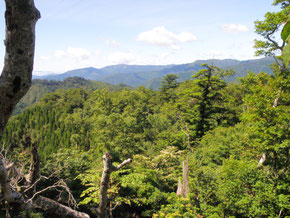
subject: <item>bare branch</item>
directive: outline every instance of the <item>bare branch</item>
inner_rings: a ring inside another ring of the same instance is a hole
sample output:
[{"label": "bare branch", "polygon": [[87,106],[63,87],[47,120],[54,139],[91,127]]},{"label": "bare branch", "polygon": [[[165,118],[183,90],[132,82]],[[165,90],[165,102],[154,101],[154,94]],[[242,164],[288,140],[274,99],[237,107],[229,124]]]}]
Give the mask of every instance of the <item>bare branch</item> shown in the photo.
[{"label": "bare branch", "polygon": [[120,202],[118,202],[113,206],[115,207],[110,208],[110,210],[111,212],[116,209],[119,204],[120,206]]},{"label": "bare branch", "polygon": [[[47,212],[48,208],[52,207],[57,210],[48,211],[51,213],[56,214],[59,216],[63,216],[63,214],[72,214],[72,216],[68,215],[65,217],[82,217],[86,218],[89,217],[87,214],[76,211],[70,207],[76,208],[77,204],[66,183],[62,180],[60,180],[53,185],[46,188],[35,193],[35,188],[37,183],[42,179],[48,179],[54,176],[52,173],[49,177],[41,176],[32,184],[27,180],[23,173],[18,170],[15,164],[4,158],[2,153],[6,153],[6,151],[2,150],[0,161],[0,180],[2,195],[1,201],[5,201],[7,217],[9,213],[10,203],[16,203],[20,205],[20,210],[29,210],[34,208],[38,208],[43,210],[43,211]],[[39,194],[53,188],[60,188],[68,193],[68,198],[67,202],[69,207],[63,205],[52,200],[45,198],[44,201]],[[34,156],[32,159],[32,163],[35,162],[35,157],[37,156],[34,149]],[[41,208],[39,206],[39,202],[45,206]],[[27,199],[27,195],[31,197],[30,199]],[[21,187],[20,191],[15,191],[17,190]],[[9,171],[7,170],[7,166],[9,167]],[[11,176],[11,179],[8,178]],[[40,197],[42,200],[39,200]],[[34,202],[38,202],[37,204]],[[32,167],[29,168],[32,169]]]},{"label": "bare branch", "polygon": [[17,203],[19,203],[22,209],[24,210],[28,210],[32,208],[32,204],[27,203],[25,197],[20,193],[11,189],[7,171],[3,163],[2,158],[0,158],[0,177],[1,191],[3,199],[4,200],[8,203],[12,202]]},{"label": "bare branch", "polygon": [[41,179],[43,179],[47,180],[53,177],[54,175],[55,174],[51,174],[51,175],[47,177],[43,176],[40,176],[34,183],[30,185],[23,186],[20,188],[27,188],[23,191],[24,193],[27,192],[36,186],[37,183],[41,181]]},{"label": "bare branch", "polygon": [[133,161],[132,159],[128,159],[124,161],[116,167],[112,166],[114,167],[113,171],[116,171],[129,164]]},{"label": "bare branch", "polygon": [[52,185],[45,188],[35,193],[34,194],[30,199],[27,200],[31,202],[32,202],[36,196],[48,190],[56,188],[62,188],[67,191],[67,192],[69,196],[68,204],[69,202],[70,206],[72,206],[76,208],[77,206],[77,204],[75,200],[70,191],[70,190],[67,185],[63,180],[60,180],[58,181]]},{"label": "bare branch", "polygon": [[266,38],[275,45],[275,47],[281,51],[281,53],[285,44],[285,43],[284,39],[283,42],[282,46],[279,46],[277,42],[270,38],[272,35],[273,34],[274,34],[278,27],[278,25],[276,25],[276,26],[271,32],[266,35]]}]

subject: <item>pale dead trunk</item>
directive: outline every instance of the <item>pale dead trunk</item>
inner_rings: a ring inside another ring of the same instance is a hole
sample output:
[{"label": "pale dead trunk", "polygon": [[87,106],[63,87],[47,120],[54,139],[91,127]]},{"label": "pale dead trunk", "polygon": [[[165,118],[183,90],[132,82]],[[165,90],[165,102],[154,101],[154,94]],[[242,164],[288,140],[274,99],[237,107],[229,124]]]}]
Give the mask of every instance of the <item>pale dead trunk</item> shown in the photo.
[{"label": "pale dead trunk", "polygon": [[186,198],[190,192],[189,180],[188,171],[188,156],[185,161],[182,162],[182,183],[179,177],[178,181],[178,185],[176,193],[176,195],[181,195]]},{"label": "pale dead trunk", "polygon": [[180,178],[178,180],[178,185],[176,193],[176,195],[183,195],[183,185]]},{"label": "pale dead trunk", "polygon": [[189,182],[188,169],[188,156],[184,162],[183,160],[183,196],[186,197],[187,197],[190,192]]},{"label": "pale dead trunk", "polygon": [[34,204],[34,208],[39,208],[43,210],[43,208],[45,208],[45,212],[48,213],[57,215],[64,218],[90,218],[90,216],[88,214],[76,211],[69,207],[61,204],[51,199],[41,196],[40,196],[32,203]]},{"label": "pale dead trunk", "polygon": [[105,153],[107,154],[103,155],[103,171],[101,179],[100,190],[100,201],[98,209],[97,208],[98,216],[99,218],[103,218],[107,217],[108,205],[108,198],[107,193],[109,185],[109,181],[111,173],[120,169],[126,165],[132,162],[132,159],[128,159],[123,162],[119,165],[117,167],[112,164],[112,158],[110,154],[109,153]]}]

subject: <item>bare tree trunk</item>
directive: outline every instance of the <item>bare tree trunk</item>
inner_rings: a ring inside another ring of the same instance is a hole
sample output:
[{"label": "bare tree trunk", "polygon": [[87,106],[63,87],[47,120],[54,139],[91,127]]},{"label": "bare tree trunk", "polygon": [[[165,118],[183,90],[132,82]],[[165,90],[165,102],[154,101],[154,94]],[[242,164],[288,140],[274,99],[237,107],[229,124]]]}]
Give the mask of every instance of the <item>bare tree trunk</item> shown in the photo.
[{"label": "bare tree trunk", "polygon": [[181,195],[186,198],[190,192],[189,182],[188,169],[188,156],[185,161],[182,162],[182,168],[183,172],[182,179],[182,183],[179,177],[178,181],[178,185],[176,193],[176,195]]},{"label": "bare tree trunk", "polygon": [[263,165],[267,158],[266,153],[266,152],[262,154],[262,156],[259,161],[257,167],[259,167],[263,166]]},{"label": "bare tree trunk", "polygon": [[34,5],[34,0],[5,0],[6,6],[5,18],[6,22],[6,38],[4,42],[6,47],[4,66],[0,79],[0,138],[2,137],[3,131],[12,112],[15,106],[24,95],[30,87],[33,67],[35,40],[35,25],[40,16],[39,12]]},{"label": "bare tree trunk", "polygon": [[188,156],[184,162],[183,160],[183,196],[186,197],[187,197],[187,196],[190,192],[189,182],[188,169]]},{"label": "bare tree trunk", "polygon": [[176,195],[183,195],[183,185],[180,178],[178,180],[178,185],[176,193]]},{"label": "bare tree trunk", "polygon": [[126,160],[116,167],[112,164],[112,158],[110,154],[109,153],[105,153],[107,154],[103,155],[103,173],[101,178],[100,191],[100,201],[98,209],[97,208],[98,216],[99,218],[103,218],[107,217],[107,213],[108,209],[107,208],[108,204],[108,200],[107,191],[108,191],[110,175],[111,173],[120,169],[124,166],[132,162],[132,159],[128,159]]}]

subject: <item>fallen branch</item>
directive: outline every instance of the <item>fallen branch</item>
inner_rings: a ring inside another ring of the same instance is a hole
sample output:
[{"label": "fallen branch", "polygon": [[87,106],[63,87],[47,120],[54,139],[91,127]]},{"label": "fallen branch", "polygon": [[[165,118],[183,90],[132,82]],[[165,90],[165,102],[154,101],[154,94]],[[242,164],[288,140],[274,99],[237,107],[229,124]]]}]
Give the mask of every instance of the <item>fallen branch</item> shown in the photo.
[{"label": "fallen branch", "polygon": [[[30,166],[30,170],[28,176],[24,176],[21,171],[18,170],[15,164],[10,162],[6,157],[5,159],[3,154],[0,154],[0,170],[1,200],[5,206],[7,216],[9,216],[9,205],[13,203],[19,205],[20,210],[25,211],[33,209],[39,209],[47,213],[55,215],[59,217],[66,217],[89,218],[89,215],[84,213],[79,212],[72,208],[77,208],[77,203],[74,198],[65,182],[61,179],[52,185],[45,188],[41,190],[36,191],[36,184],[43,179],[48,179],[54,176],[54,173],[47,177],[40,176],[40,172],[39,163],[40,162],[38,152],[35,144],[31,150],[32,161]],[[51,199],[40,196],[43,192],[52,189],[56,189],[61,188],[68,193],[68,198],[67,202],[69,206],[63,205]],[[10,176],[8,172],[8,169],[14,171]],[[2,151],[6,153],[8,151]],[[11,183],[13,180],[13,186]],[[9,167],[7,170],[7,166]]]}]

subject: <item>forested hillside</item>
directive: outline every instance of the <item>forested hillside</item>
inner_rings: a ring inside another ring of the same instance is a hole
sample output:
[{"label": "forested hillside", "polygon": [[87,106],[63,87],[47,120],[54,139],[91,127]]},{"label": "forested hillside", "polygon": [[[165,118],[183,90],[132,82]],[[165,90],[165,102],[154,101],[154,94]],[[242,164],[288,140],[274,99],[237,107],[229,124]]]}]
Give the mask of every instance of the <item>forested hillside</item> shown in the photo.
[{"label": "forested hillside", "polygon": [[[94,216],[98,204],[99,186],[102,168],[102,156],[106,151],[111,154],[114,162],[121,162],[128,157],[133,158],[133,163],[126,168],[112,174],[109,191],[110,207],[114,216],[119,217],[197,217],[229,217],[272,216],[289,214],[289,128],[289,93],[285,75],[276,73],[274,77],[263,73],[257,75],[250,73],[238,83],[227,84],[223,79],[233,72],[224,71],[212,66],[204,66],[208,68],[194,75],[192,79],[181,83],[176,82],[177,77],[170,74],[163,78],[161,91],[149,90],[141,87],[135,90],[126,89],[114,92],[103,90],[90,91],[79,88],[58,91],[48,94],[39,102],[21,114],[13,117],[10,121],[3,136],[2,142],[10,147],[16,159],[21,160],[28,158],[30,146],[27,138],[38,145],[42,163],[42,174],[49,175],[54,172],[68,183],[82,210]],[[175,194],[178,184],[178,179],[182,177],[182,162],[188,158],[189,167],[189,193],[184,196]],[[262,168],[258,163],[265,152],[266,158]],[[52,198],[56,193],[51,191],[46,194]]]},{"label": "forested hillside", "polygon": [[[275,62],[269,66],[262,59],[258,60],[262,69],[256,69],[255,61],[236,62],[231,66],[232,60],[225,60],[214,64],[207,62],[197,65],[172,65],[169,70],[163,66],[133,66],[130,70],[132,78],[121,72],[123,80],[152,83],[161,87],[157,90],[140,86],[135,89],[122,84],[116,86],[75,77],[61,81],[35,80],[31,90],[18,106],[14,116],[10,116],[15,105],[28,89],[31,77],[33,55],[28,52],[34,49],[34,28],[29,30],[27,46],[28,53],[18,48],[9,53],[10,46],[17,48],[18,44],[11,43],[18,33],[29,29],[23,28],[23,20],[30,19],[35,23],[40,16],[32,1],[6,1],[7,48],[6,61],[1,80],[1,137],[0,166],[1,204],[0,217],[48,218],[53,217],[102,218],[111,217],[138,218],[142,217],[165,218],[183,217],[187,218],[278,217],[290,217],[290,143],[289,139],[290,101],[289,65],[290,61],[290,1],[275,0],[273,5],[280,5],[280,11],[266,13],[263,21],[255,20],[255,32],[261,36],[254,44],[257,56],[275,57]],[[147,79],[163,71],[162,79],[147,81],[141,75],[151,67],[157,71],[146,75]],[[101,71],[91,68],[86,68],[77,73],[84,74],[91,72],[90,76],[101,75]],[[121,68],[128,70],[126,65],[105,68],[110,74]],[[21,69],[18,73],[14,64],[16,59]],[[13,14],[21,15],[14,24]],[[177,39],[187,33],[169,36]],[[57,56],[64,56],[67,52],[59,51]],[[248,71],[245,76],[234,71]],[[29,65],[22,64],[26,58]],[[30,16],[33,11],[36,17]]]},{"label": "forested hillside", "polygon": [[123,84],[116,85],[112,85],[107,83],[97,81],[93,81],[89,80],[79,77],[70,77],[62,81],[48,80],[44,80],[34,79],[31,87],[24,97],[23,97],[14,110],[14,114],[19,114],[19,113],[24,111],[25,108],[32,105],[43,97],[44,97],[45,94],[56,91],[56,90],[61,89],[66,90],[72,88],[82,88],[86,90],[106,89],[109,91],[115,91],[120,90],[126,87],[126,88],[130,89],[132,88],[128,86]]}]

